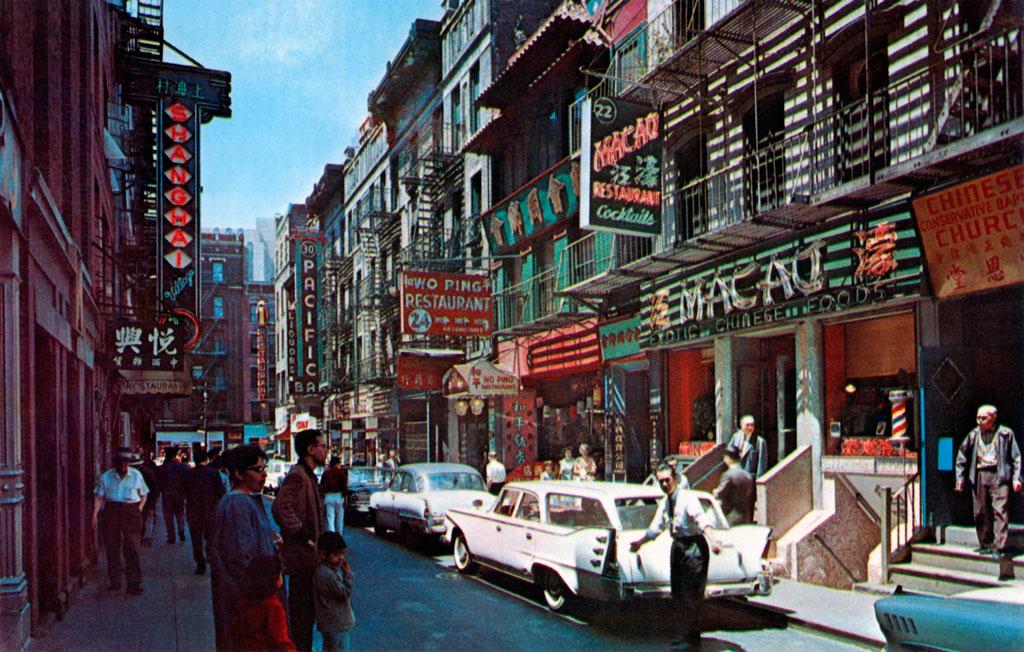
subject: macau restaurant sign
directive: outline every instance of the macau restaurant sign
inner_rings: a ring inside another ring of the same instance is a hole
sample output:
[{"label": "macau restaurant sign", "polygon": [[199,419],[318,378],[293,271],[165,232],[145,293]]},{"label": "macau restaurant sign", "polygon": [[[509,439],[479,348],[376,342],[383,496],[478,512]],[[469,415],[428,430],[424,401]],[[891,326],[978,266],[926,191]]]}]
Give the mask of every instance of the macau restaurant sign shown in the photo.
[{"label": "macau restaurant sign", "polygon": [[662,215],[661,210],[662,192],[661,163],[662,137],[660,112],[648,106],[614,98],[598,98],[584,102],[582,133],[584,141],[581,158],[581,196],[580,227],[615,232],[629,235],[652,236],[660,234]]}]

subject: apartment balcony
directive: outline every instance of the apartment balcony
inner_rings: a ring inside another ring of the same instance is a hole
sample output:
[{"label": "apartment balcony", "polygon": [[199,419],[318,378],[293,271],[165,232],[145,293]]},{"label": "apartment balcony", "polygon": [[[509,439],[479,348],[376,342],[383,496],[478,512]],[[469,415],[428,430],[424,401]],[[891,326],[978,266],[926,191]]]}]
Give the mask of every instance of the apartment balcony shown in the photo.
[{"label": "apartment balcony", "polygon": [[541,273],[527,280],[508,287],[493,295],[494,325],[494,333],[509,336],[528,335],[576,323],[588,317],[593,317],[595,313],[567,297],[559,296],[561,278],[556,267]]},{"label": "apartment balcony", "polygon": [[674,268],[674,263],[652,259],[653,247],[653,238],[598,232],[592,232],[567,246],[562,255],[562,262],[559,268],[562,274],[560,295],[588,299],[599,299],[629,286],[638,284],[645,279],[654,278]]},{"label": "apartment balcony", "polygon": [[396,374],[393,367],[393,363],[389,363],[382,355],[374,355],[359,360],[356,364],[354,379],[355,383],[373,384],[377,385],[388,386],[394,383]]},{"label": "apartment balcony", "polygon": [[622,97],[649,103],[664,101],[667,95],[677,100],[685,95],[694,93],[694,83],[701,78],[734,62],[773,32],[797,19],[809,21],[813,0],[676,0],[664,11],[651,19],[630,38],[618,46],[613,59],[616,92]]},{"label": "apartment balcony", "polygon": [[668,214],[674,211],[676,223],[676,248],[658,256],[681,263],[692,263],[854,210],[866,208],[911,192],[925,190],[962,178],[965,170],[1001,169],[1024,159],[1020,145],[1024,130],[1024,82],[1019,75],[1024,65],[1024,37],[1019,29],[977,40],[940,65],[925,68],[855,102],[839,107],[781,137],[764,139],[759,146],[723,168],[688,183],[671,194]]}]

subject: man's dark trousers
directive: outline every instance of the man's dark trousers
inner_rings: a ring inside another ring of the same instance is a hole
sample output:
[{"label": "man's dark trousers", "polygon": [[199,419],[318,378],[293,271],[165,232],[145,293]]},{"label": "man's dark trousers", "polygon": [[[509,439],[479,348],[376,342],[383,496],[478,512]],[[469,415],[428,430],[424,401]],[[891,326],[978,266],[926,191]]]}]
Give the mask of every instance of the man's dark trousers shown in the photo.
[{"label": "man's dark trousers", "polygon": [[999,483],[996,471],[979,469],[976,473],[973,496],[974,517],[979,546],[984,547],[991,547],[1002,552],[1006,549],[1008,538],[1008,506],[1010,487],[1007,483]]},{"label": "man's dark trousers", "polygon": [[299,652],[308,652],[312,650],[313,632],[315,620],[315,605],[313,579],[313,573],[300,575],[288,575],[288,603],[289,635]]},{"label": "man's dark trousers", "polygon": [[185,539],[184,496],[180,494],[170,493],[165,491],[162,495],[162,503],[163,513],[167,535],[167,540],[170,544],[175,542],[175,529],[177,529],[178,536],[183,543]]},{"label": "man's dark trousers", "polygon": [[672,598],[677,604],[676,613],[681,619],[680,635],[684,642],[693,646],[699,645],[702,622],[702,613],[709,561],[709,549],[706,539],[701,535],[685,537],[674,538],[671,549],[670,570]]},{"label": "man's dark trousers", "polygon": [[142,516],[137,504],[113,502],[107,501],[103,506],[100,516],[100,524],[106,553],[108,569],[108,579],[111,586],[118,588],[121,584],[121,576],[124,572],[129,589],[141,587],[141,573],[139,559],[139,548],[142,526]]}]

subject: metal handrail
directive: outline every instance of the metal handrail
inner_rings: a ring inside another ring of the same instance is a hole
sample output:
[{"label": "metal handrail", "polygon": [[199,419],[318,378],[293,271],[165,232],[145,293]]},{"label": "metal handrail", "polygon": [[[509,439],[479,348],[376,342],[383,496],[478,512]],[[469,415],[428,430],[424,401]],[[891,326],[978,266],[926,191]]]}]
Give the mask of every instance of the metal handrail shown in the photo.
[{"label": "metal handrail", "polygon": [[[880,488],[883,499],[883,506],[880,525],[881,529],[881,569],[883,582],[889,582],[889,568],[890,564],[901,560],[921,524],[920,515],[917,508],[920,489],[920,470],[911,475],[894,495],[891,487]],[[896,541],[894,547],[892,539],[894,517]]]},{"label": "metal handrail", "polygon": [[646,257],[652,253],[652,238],[600,232],[593,232],[569,244],[563,252],[561,288],[570,287]]}]

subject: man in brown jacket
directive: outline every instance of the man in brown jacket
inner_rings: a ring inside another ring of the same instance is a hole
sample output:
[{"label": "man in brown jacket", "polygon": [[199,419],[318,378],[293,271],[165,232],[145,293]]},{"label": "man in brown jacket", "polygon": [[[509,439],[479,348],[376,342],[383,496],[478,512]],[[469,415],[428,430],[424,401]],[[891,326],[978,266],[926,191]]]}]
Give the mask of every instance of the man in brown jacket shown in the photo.
[{"label": "man in brown jacket", "polygon": [[299,652],[312,650],[313,627],[315,620],[313,577],[319,558],[316,542],[324,529],[325,507],[317,485],[314,469],[324,464],[327,457],[327,449],[320,431],[315,429],[302,430],[295,435],[294,443],[299,462],[294,465],[282,481],[271,510],[283,540],[281,551],[288,580],[289,633]]}]

